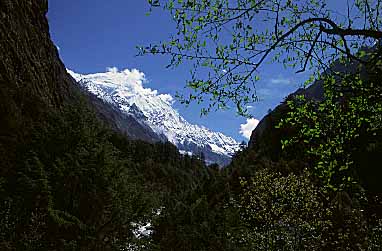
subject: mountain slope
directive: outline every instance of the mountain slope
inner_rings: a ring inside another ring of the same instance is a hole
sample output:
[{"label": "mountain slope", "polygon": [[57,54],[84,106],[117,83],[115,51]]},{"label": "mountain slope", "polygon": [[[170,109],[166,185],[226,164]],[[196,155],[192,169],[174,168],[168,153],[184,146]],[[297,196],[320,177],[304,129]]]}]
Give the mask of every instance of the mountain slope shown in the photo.
[{"label": "mountain slope", "polygon": [[142,124],[137,121],[133,115],[124,113],[116,107],[112,106],[92,93],[88,92],[86,88],[81,88],[83,94],[88,97],[88,99],[98,118],[101,121],[108,127],[117,133],[121,133],[126,136],[131,140],[142,140],[146,142],[153,143],[160,141],[164,141],[164,138],[154,132],[148,125]]},{"label": "mountain slope", "polygon": [[[101,102],[94,96],[82,94],[78,85],[67,72],[50,37],[46,14],[48,10],[47,0],[0,0],[0,189],[0,251],[23,250],[121,250],[127,247],[149,250],[150,240],[138,240],[134,235],[138,223],[150,221],[154,212],[160,208],[165,216],[179,220],[181,216],[188,217],[188,210],[182,210],[175,216],[169,209],[174,209],[180,200],[188,209],[195,200],[201,205],[196,210],[206,213],[191,222],[193,233],[200,233],[199,240],[189,234],[178,234],[175,239],[189,248],[191,242],[205,246],[207,239],[213,247],[213,235],[217,241],[223,238],[214,231],[205,235],[202,229],[212,210],[210,201],[225,190],[215,188],[217,179],[198,159],[182,157],[173,144],[152,144],[141,141],[131,141],[124,136],[109,130],[117,128],[121,121],[129,136],[134,135],[141,137],[140,133],[148,133],[147,127],[138,127],[136,120]],[[171,250],[162,244],[168,235],[165,229],[175,229],[164,220],[156,232],[157,236],[165,236],[154,244],[164,250]],[[212,227],[217,230],[221,223],[217,216]],[[182,233],[182,224],[175,228],[176,233]],[[110,123],[100,123],[94,109],[99,117]],[[146,248],[136,248],[136,242]],[[130,118],[131,125],[125,125]]]},{"label": "mountain slope", "polygon": [[219,132],[213,132],[205,127],[192,124],[185,120],[172,106],[172,97],[167,94],[158,94],[157,91],[142,87],[145,80],[144,74],[135,69],[131,70],[118,71],[114,68],[105,73],[90,74],[86,75],[78,74],[69,70],[68,71],[81,85],[85,89],[124,113],[125,115],[134,117],[142,126],[147,126],[153,130],[162,141],[168,141],[176,145],[181,153],[190,153],[198,155],[203,153],[207,162],[211,163],[215,162],[221,165],[225,165],[229,163],[231,157],[238,148],[238,143],[233,139]]}]

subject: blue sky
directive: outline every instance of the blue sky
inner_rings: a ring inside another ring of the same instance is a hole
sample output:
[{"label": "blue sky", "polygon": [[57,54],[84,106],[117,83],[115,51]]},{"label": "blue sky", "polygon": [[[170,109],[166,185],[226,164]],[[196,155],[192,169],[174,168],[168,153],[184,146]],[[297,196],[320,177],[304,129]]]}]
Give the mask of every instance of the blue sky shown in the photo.
[{"label": "blue sky", "polygon": [[[137,69],[144,72],[148,81],[145,86],[157,90],[161,93],[168,93],[174,96],[177,91],[182,91],[186,81],[189,77],[189,69],[185,66],[174,69],[165,69],[170,59],[164,56],[152,56],[136,57],[136,45],[145,45],[165,40],[175,31],[175,25],[171,20],[169,14],[161,11],[155,11],[149,16],[145,15],[149,10],[147,0],[51,0],[48,15],[52,39],[60,49],[60,55],[67,68],[79,73],[86,73],[105,72],[107,67],[116,67],[120,69]],[[257,91],[262,101],[254,104],[250,111],[256,119],[261,119],[267,112],[269,108],[273,108],[289,93],[297,89],[306,78],[307,74],[295,74],[292,69],[286,70],[280,65],[274,64],[266,64],[260,69],[261,79],[257,86]],[[176,109],[190,122],[203,125],[213,130],[220,131],[240,141],[247,139],[240,134],[241,124],[246,124],[246,119],[236,115],[234,110],[213,112],[206,116],[200,117],[200,107],[195,104],[187,108],[175,102]]]}]

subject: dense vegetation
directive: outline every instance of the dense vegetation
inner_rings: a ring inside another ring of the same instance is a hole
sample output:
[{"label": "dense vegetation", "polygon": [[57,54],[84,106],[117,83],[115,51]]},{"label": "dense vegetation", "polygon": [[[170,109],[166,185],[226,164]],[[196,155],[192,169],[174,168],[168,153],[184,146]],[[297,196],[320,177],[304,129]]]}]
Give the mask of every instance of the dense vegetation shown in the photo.
[{"label": "dense vegetation", "polygon": [[[64,97],[65,83],[71,83],[56,55],[48,50],[55,47],[49,42],[43,47],[38,35],[49,40],[40,28],[30,34],[37,36],[28,43],[17,42],[18,48],[14,49],[11,42],[0,40],[0,48],[8,48],[0,51],[0,176],[0,250],[307,250],[382,250],[382,187],[380,183],[382,157],[382,90],[379,79],[382,74],[382,53],[379,45],[358,59],[367,59],[368,65],[342,58],[334,63],[346,70],[328,72],[320,77],[325,91],[324,99],[318,102],[299,95],[291,95],[283,105],[267,115],[273,122],[256,141],[237,153],[229,167],[222,169],[215,165],[207,166],[203,163],[203,156],[181,156],[173,145],[166,143],[153,144],[130,140],[99,121],[85,96],[76,90]],[[34,27],[35,23],[26,19],[38,17],[43,25],[46,6],[41,2],[41,13],[36,14],[39,4],[31,2],[33,8],[26,8],[23,0],[11,2],[0,1],[0,7],[8,8],[10,24],[27,31],[29,26]],[[33,58],[32,63],[45,61],[48,56],[52,57],[48,64],[30,64],[29,59],[31,41],[42,51],[40,60]],[[27,39],[23,32],[9,32],[17,41]],[[136,230],[149,223],[151,233],[145,234]],[[18,71],[20,61],[29,68]],[[6,31],[0,22],[0,33]],[[18,17],[13,21],[11,13]],[[25,56],[25,61],[16,56]],[[40,70],[34,75],[31,70]]]},{"label": "dense vegetation", "polygon": [[[155,210],[161,210],[161,217],[169,217],[165,208],[169,208],[176,228],[176,221],[183,219],[174,215],[185,213],[189,208],[176,205],[175,201],[181,202],[184,206],[202,202],[215,194],[207,187],[219,186],[213,180],[213,172],[208,171],[201,161],[192,157],[181,157],[176,148],[170,144],[152,144],[130,141],[125,137],[109,130],[100,124],[84,102],[66,107],[61,113],[50,110],[40,114],[40,120],[22,128],[28,136],[23,143],[19,145],[16,153],[17,161],[9,171],[2,168],[1,197],[1,250],[52,250],[56,249],[75,250],[100,250],[122,248],[136,239],[132,232],[134,223],[147,222],[156,215]],[[162,224],[163,232],[159,231],[158,235],[171,231],[171,221]]]},{"label": "dense vegetation", "polygon": [[184,62],[192,62],[191,76],[186,85],[191,93],[178,96],[183,103],[205,103],[206,107],[201,110],[201,114],[206,114],[212,110],[234,107],[239,115],[250,116],[247,105],[257,101],[256,84],[261,78],[261,68],[264,64],[277,62],[297,73],[310,71],[311,76],[304,85],[321,85],[324,93],[320,96],[303,89],[292,95],[262,121],[251,138],[250,147],[237,155],[230,167],[232,192],[225,204],[234,225],[227,233],[231,243],[239,250],[304,250],[308,248],[315,250],[377,250],[381,248],[381,186],[378,182],[381,176],[381,99],[381,45],[382,32],[381,1],[356,0],[343,2],[345,12],[333,8],[331,1],[249,0],[232,1],[226,0],[148,0],[153,10],[161,8],[172,16],[177,29],[170,40],[138,47],[140,54],[169,55],[169,67],[176,67]]},{"label": "dense vegetation", "polygon": [[[234,161],[233,166],[238,168],[253,163],[244,173],[245,178],[241,180],[242,190],[234,204],[242,211],[247,247],[262,250],[305,250],[309,248],[315,250],[379,250],[381,246],[381,219],[382,205],[380,199],[382,187],[377,181],[381,176],[381,113],[381,91],[379,77],[381,73],[381,51],[373,51],[369,56],[374,58],[374,62],[366,67],[346,67],[350,72],[339,72],[322,76],[322,82],[325,92],[324,100],[320,101],[309,99],[302,95],[291,95],[281,109],[277,109],[269,115],[278,123],[275,127],[263,135],[261,141],[243,153]],[[274,145],[265,147],[268,143]]]},{"label": "dense vegetation", "polygon": [[[1,250],[123,250],[126,246],[133,250],[304,250],[308,248],[315,250],[378,250],[381,246],[381,186],[372,178],[380,176],[379,164],[370,160],[380,158],[381,146],[380,89],[374,87],[378,82],[378,74],[364,81],[352,77],[359,85],[352,84],[351,93],[338,96],[329,96],[334,93],[327,87],[325,102],[317,103],[297,97],[289,101],[289,113],[279,114],[280,130],[286,128],[289,134],[283,134],[282,143],[271,146],[265,152],[252,147],[238,153],[230,167],[221,170],[216,166],[207,167],[199,158],[180,155],[174,145],[161,143],[153,144],[131,140],[110,130],[99,122],[84,100],[67,106],[61,111],[50,110],[42,111],[35,103],[34,114],[40,119],[21,126],[24,141],[18,144],[15,163],[7,168],[2,168],[1,190],[2,201],[0,210],[1,218]],[[151,222],[151,235],[133,235],[136,228]],[[330,163],[340,163],[345,160],[350,164],[346,167]],[[274,139],[264,138],[262,144],[266,144]],[[346,143],[331,147],[340,140]],[[341,88],[348,87],[347,82],[342,82]]]}]

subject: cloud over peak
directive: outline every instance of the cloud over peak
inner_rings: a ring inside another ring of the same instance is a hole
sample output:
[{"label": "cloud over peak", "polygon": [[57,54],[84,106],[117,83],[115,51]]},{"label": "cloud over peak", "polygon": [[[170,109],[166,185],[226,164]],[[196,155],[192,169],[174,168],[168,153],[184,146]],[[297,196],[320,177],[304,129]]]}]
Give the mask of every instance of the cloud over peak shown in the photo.
[{"label": "cloud over peak", "polygon": [[252,132],[257,126],[259,124],[259,120],[258,120],[254,118],[249,118],[251,119],[247,119],[246,123],[240,125],[240,134],[244,136],[245,138],[250,139]]},{"label": "cloud over peak", "polygon": [[108,67],[106,68],[107,72],[114,73],[118,73],[119,71],[120,70],[116,67]]}]

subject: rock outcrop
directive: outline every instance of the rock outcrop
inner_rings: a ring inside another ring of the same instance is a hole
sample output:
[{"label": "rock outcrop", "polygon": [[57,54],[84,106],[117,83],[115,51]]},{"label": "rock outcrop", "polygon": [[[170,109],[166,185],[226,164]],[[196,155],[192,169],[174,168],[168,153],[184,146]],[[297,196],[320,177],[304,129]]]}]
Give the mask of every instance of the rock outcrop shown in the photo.
[{"label": "rock outcrop", "polygon": [[17,158],[16,151],[21,146],[28,143],[27,139],[35,121],[43,120],[42,115],[52,109],[59,111],[65,103],[69,102],[75,91],[72,78],[67,74],[64,66],[59,59],[57,49],[50,39],[48,23],[46,17],[48,5],[46,0],[0,0],[0,127],[0,168],[0,175],[7,170],[11,170]]}]

